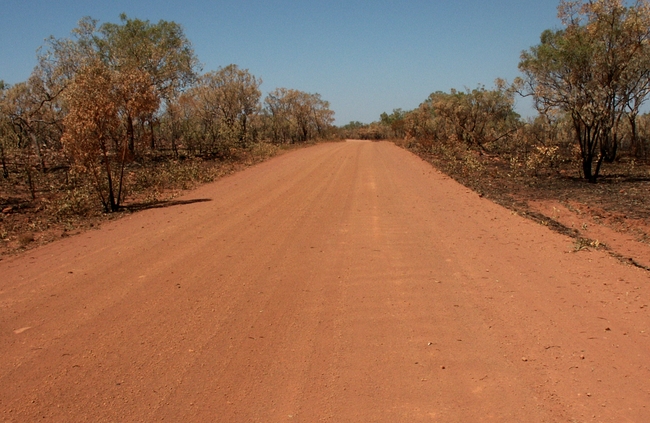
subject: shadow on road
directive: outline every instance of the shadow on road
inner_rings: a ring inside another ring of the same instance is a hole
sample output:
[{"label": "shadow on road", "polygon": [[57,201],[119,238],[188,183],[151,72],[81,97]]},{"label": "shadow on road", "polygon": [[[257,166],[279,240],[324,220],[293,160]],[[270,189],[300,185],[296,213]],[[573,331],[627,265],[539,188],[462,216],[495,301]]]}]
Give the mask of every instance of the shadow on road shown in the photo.
[{"label": "shadow on road", "polygon": [[202,199],[182,200],[167,200],[154,202],[142,203],[136,203],[128,205],[123,207],[124,209],[132,212],[145,210],[150,209],[162,208],[183,205],[187,205],[197,203],[213,201],[211,198],[200,198]]}]

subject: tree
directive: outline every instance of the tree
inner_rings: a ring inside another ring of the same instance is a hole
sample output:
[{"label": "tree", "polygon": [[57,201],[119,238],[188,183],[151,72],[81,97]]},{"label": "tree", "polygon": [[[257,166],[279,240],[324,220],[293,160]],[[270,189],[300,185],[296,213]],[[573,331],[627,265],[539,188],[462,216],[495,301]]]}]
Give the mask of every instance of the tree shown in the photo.
[{"label": "tree", "polygon": [[403,138],[405,134],[405,121],[404,119],[407,113],[400,108],[394,110],[390,115],[384,112],[380,115],[380,122],[384,125],[390,127],[393,132],[394,136],[398,138]]},{"label": "tree", "polygon": [[124,193],[123,189],[124,171],[128,146],[128,136],[123,124],[123,114],[128,113],[140,114],[158,109],[159,100],[149,82],[150,76],[145,71],[133,70],[126,72],[117,72],[109,68],[101,60],[96,60],[79,69],[75,77],[64,94],[68,111],[64,121],[65,131],[61,140],[65,149],[73,159],[77,170],[90,175],[99,198],[106,212],[115,212],[119,209]]},{"label": "tree", "polygon": [[558,6],[558,14],[565,28],[560,30],[546,30],[541,34],[540,44],[522,53],[519,67],[525,76],[524,81],[526,94],[533,96],[536,108],[543,114],[558,110],[571,116],[576,141],[580,148],[584,178],[591,182],[596,182],[603,161],[612,161],[616,158],[622,119],[627,116],[634,120],[650,89],[650,8],[647,0],[638,0],[629,8],[620,0],[563,1]]},{"label": "tree", "polygon": [[4,179],[9,178],[9,172],[7,162],[7,155],[10,143],[11,136],[13,131],[11,131],[11,123],[8,114],[8,109],[6,106],[6,92],[10,86],[0,79],[0,162],[2,166],[2,174]]},{"label": "tree", "polygon": [[36,198],[38,173],[44,174],[52,164],[51,160],[60,147],[59,141],[62,129],[61,121],[62,115],[61,111],[42,81],[37,75],[32,75],[28,81],[16,84],[10,87],[5,84],[0,101],[0,120],[2,124],[0,147],[2,158],[3,175],[8,178],[9,172],[7,161],[7,155],[11,152],[14,164],[20,173],[24,173],[31,191],[32,199]]},{"label": "tree", "polygon": [[185,35],[181,26],[177,23],[161,20],[157,24],[152,24],[147,20],[131,19],[125,14],[120,14],[121,24],[107,23],[102,24],[99,29],[99,36],[94,38],[101,58],[112,69],[131,69],[138,68],[147,72],[151,77],[151,81],[155,88],[155,92],[164,100],[172,99],[181,91],[195,81],[195,69],[198,65],[198,61],[193,50],[191,43]]},{"label": "tree", "polygon": [[199,83],[192,90],[192,94],[196,98],[201,115],[209,128],[213,129],[215,137],[222,140],[225,144],[245,148],[253,139],[250,124],[252,117],[259,112],[261,92],[259,88],[262,81],[254,76],[246,69],[241,69],[236,65],[232,64],[208,73],[199,78]]},{"label": "tree", "polygon": [[[190,154],[201,155],[214,155],[217,136],[211,125],[211,120],[204,120],[194,88],[183,93],[175,100],[170,102],[166,105],[164,113],[160,119],[160,129],[169,139],[174,156],[178,157],[179,151],[179,147],[184,147]],[[207,142],[209,138],[212,142]]]},{"label": "tree", "polygon": [[[98,22],[88,17],[81,19],[77,27],[72,32],[72,39],[56,39],[51,37],[39,55],[39,66],[36,71],[50,91],[59,93],[66,89],[79,71],[90,63],[101,62],[111,71],[128,75],[147,75],[147,82],[159,103],[171,101],[195,80],[195,70],[198,63],[190,42],[185,36],[179,24],[162,20],[155,24],[137,19],[131,19],[122,13],[121,24],[106,23],[98,27]],[[122,97],[116,97],[120,111],[119,115],[124,121],[127,133],[129,152],[135,154],[136,132],[136,120],[150,127],[150,144],[154,144],[153,122],[155,110],[140,110],[138,114],[134,114],[134,110],[128,108],[137,92],[128,92],[125,85],[122,91]]]},{"label": "tree", "polygon": [[464,92],[452,89],[449,94],[438,92],[431,94],[427,100],[433,114],[439,138],[453,139],[465,144],[468,148],[477,148],[481,153],[488,151],[489,146],[505,138],[517,130],[519,115],[513,111],[514,95],[512,91],[507,89],[503,81],[497,80],[497,87],[493,90],[488,90],[481,86],[470,91],[469,89]]},{"label": "tree", "polygon": [[334,112],[329,109],[329,102],[322,100],[320,94],[311,94],[293,89],[279,88],[269,93],[265,100],[265,110],[271,139],[277,143],[288,143],[305,142],[316,138],[325,136],[334,121]]},{"label": "tree", "polygon": [[284,88],[278,88],[268,94],[264,101],[265,105],[265,111],[267,118],[267,124],[269,128],[269,134],[272,141],[279,144],[293,142],[293,133],[295,132],[292,126],[292,110],[289,98],[290,93],[288,89]]},{"label": "tree", "polygon": [[30,148],[37,159],[37,166],[42,173],[46,170],[46,164],[43,149],[56,143],[60,134],[58,126],[61,118],[61,114],[43,84],[41,79],[33,74],[27,82],[18,83],[5,90],[2,108],[4,115],[11,121],[11,127],[19,141],[18,145],[24,149]]},{"label": "tree", "polygon": [[[432,147],[433,142],[439,140],[440,136],[434,114],[432,109],[431,102],[427,100],[419,105],[419,107],[407,113],[404,119],[405,139],[410,140],[416,140],[416,142],[428,148]],[[429,100],[440,95],[447,95],[441,92],[431,93]]]},{"label": "tree", "polygon": [[358,121],[351,121],[347,124],[342,126],[341,129],[348,130],[353,130],[361,128],[367,125],[363,123]]},{"label": "tree", "polygon": [[638,135],[637,133],[636,145],[633,145],[635,155],[644,159],[648,159],[650,156],[650,114],[646,113],[641,115],[638,118],[637,126]]},{"label": "tree", "polygon": [[[112,69],[125,72],[145,71],[150,77],[150,84],[161,101],[168,102],[175,98],[183,89],[191,85],[195,80],[198,62],[190,42],[184,34],[181,26],[176,23],[162,20],[155,24],[138,19],[129,19],[126,14],[120,15],[121,24],[105,23],[100,26],[97,34],[92,37],[94,48],[103,62]],[[135,136],[134,121],[148,122],[150,128],[151,144],[155,144],[153,138],[154,134],[152,125],[153,113],[144,112],[138,116],[128,112],[123,114],[127,128],[130,153],[135,153]]]}]

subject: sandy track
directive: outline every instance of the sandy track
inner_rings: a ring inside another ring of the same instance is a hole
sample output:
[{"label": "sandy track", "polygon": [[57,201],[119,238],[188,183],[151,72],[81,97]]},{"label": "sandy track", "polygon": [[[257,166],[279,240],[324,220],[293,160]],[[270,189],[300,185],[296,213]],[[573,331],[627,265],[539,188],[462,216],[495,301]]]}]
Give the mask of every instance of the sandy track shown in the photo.
[{"label": "sandy track", "polygon": [[572,252],[572,241],[498,207],[442,175],[416,157],[388,143],[349,142],[321,145],[289,153],[200,189],[183,198],[186,204],[141,212],[93,231],[0,261],[0,420],[11,422],[53,421],[340,422],[650,422],[649,273],[620,263],[602,252]]}]

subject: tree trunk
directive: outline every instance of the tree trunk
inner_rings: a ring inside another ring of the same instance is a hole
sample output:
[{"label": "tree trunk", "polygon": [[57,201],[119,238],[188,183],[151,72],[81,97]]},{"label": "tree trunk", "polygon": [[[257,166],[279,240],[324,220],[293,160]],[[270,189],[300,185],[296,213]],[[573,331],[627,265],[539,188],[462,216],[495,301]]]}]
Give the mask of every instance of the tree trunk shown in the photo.
[{"label": "tree trunk", "polygon": [[618,147],[618,139],[617,134],[612,134],[614,135],[607,136],[603,141],[601,149],[601,155],[606,163],[613,163],[616,159]]},{"label": "tree trunk", "polygon": [[127,131],[128,147],[129,151],[133,156],[135,153],[135,139],[134,141],[135,136],[134,131],[133,120],[131,116],[127,114]]},{"label": "tree trunk", "polygon": [[28,183],[30,188],[31,196],[32,200],[36,200],[35,189],[35,188],[31,172],[31,166],[28,161],[26,164],[26,168]]},{"label": "tree trunk", "polygon": [[117,196],[117,201],[116,206],[118,209],[121,203],[123,187],[123,183],[124,173],[126,158],[126,148],[122,147],[122,154],[120,166],[119,185]]},{"label": "tree trunk", "polygon": [[154,124],[153,119],[149,121],[150,133],[150,148],[152,152],[155,148],[156,141],[154,128]]},{"label": "tree trunk", "polygon": [[241,122],[240,144],[242,148],[246,148],[247,146],[247,119],[245,113],[242,117]]},{"label": "tree trunk", "polygon": [[171,144],[173,155],[174,158],[178,158],[178,152],[176,143],[176,139],[178,132],[177,125],[173,124],[172,123],[171,138]]},{"label": "tree trunk", "polygon": [[588,181],[591,183],[596,183],[598,178],[600,169],[604,159],[604,155],[600,155],[597,162],[595,171],[594,172],[591,179]]},{"label": "tree trunk", "polygon": [[[599,131],[599,126],[596,124],[587,126],[578,116],[572,116],[576,139],[580,147],[582,162],[583,177],[591,183],[595,183],[597,178],[600,167],[602,163],[603,157],[602,135]],[[596,150],[600,142],[600,154],[595,172],[593,170],[593,161],[596,155]]]},{"label": "tree trunk", "polygon": [[605,158],[603,154],[600,154],[598,157],[595,169],[593,169],[593,161],[595,157],[593,153],[588,153],[587,155],[583,154],[582,169],[583,169],[584,177],[589,183],[596,183],[598,178],[600,169],[603,162]]},{"label": "tree trunk", "polygon": [[628,117],[630,126],[631,134],[631,140],[630,144],[631,150],[632,155],[637,158],[644,156],[643,147],[642,143],[640,141],[638,134],[637,123],[636,118],[636,114],[629,114]]},{"label": "tree trunk", "polygon": [[5,149],[1,142],[0,144],[0,153],[2,164],[3,178],[6,179],[8,178],[9,174],[6,162]]},{"label": "tree trunk", "polygon": [[40,145],[36,136],[31,130],[30,132],[30,137],[32,140],[34,147],[39,163],[39,169],[43,174],[45,171],[45,165],[44,160],[42,156]]},{"label": "tree trunk", "polygon": [[116,212],[119,208],[119,204],[116,200],[113,190],[113,180],[111,170],[110,161],[105,143],[105,141],[100,139],[100,144],[103,156],[104,164],[104,168],[106,173],[107,183],[107,188],[108,200],[106,205],[105,203],[105,212]]}]

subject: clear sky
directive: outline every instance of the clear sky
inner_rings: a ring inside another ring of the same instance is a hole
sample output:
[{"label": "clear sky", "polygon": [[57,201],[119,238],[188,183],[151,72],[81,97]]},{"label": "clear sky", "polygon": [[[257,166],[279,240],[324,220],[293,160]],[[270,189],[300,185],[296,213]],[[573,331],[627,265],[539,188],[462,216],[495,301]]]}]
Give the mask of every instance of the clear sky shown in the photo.
[{"label": "clear sky", "polygon": [[[26,80],[36,64],[36,52],[48,36],[67,37],[82,16],[90,16],[100,21],[118,23],[120,13],[125,12],[129,17],[156,22],[162,19],[179,23],[192,43],[205,72],[234,63],[263,79],[262,90],[264,94],[278,87],[292,88],[322,95],[336,113],[336,123],[340,125],[353,121],[369,122],[378,120],[380,114],[398,108],[409,110],[418,106],[432,92],[476,87],[480,83],[490,88],[497,77],[513,80],[519,73],[517,68],[520,52],[539,42],[539,36],[544,29],[560,27],[556,10],[559,0],[462,0],[364,1],[358,0],[324,1],[276,0],[261,1],[243,0],[108,0],[0,0],[0,78],[11,84]],[[523,115],[532,114],[528,100],[518,100],[518,109]]]}]

